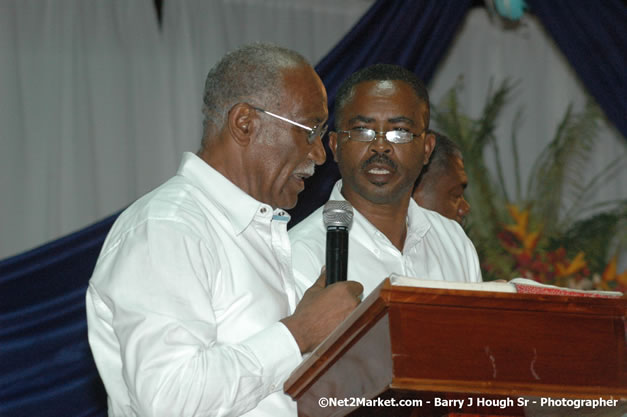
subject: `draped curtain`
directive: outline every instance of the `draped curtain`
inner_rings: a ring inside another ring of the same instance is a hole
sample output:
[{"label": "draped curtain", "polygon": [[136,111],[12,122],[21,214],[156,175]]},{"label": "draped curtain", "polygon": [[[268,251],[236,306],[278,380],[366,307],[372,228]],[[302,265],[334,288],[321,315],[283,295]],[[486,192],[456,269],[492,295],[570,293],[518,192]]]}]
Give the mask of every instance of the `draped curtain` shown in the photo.
[{"label": "draped curtain", "polygon": [[[490,79],[525,78],[517,97],[521,101],[504,113],[498,141],[506,148],[509,140],[509,129],[518,105],[526,105],[520,153],[529,163],[548,141],[569,101],[580,107],[585,97],[579,77],[588,85],[585,76],[575,74],[537,20],[527,16],[518,28],[505,30],[495,19],[489,19],[484,9],[468,9],[469,1],[417,0],[412,2],[378,0],[295,0],[164,1],[163,26],[159,29],[151,0],[87,2],[83,0],[0,0],[0,258],[73,231],[108,215],[98,224],[0,263],[0,416],[106,416],[106,399],[86,343],[84,292],[102,242],[118,211],[174,173],[182,150],[195,151],[200,137],[200,95],[206,70],[229,48],[253,40],[270,40],[303,52],[317,67],[329,90],[331,104],[340,82],[357,68],[375,62],[402,63],[429,81],[431,98],[436,104],[460,76],[463,75],[466,86],[459,100],[474,115],[481,108]],[[323,202],[337,174],[330,162],[312,179],[293,214],[296,220]],[[625,141],[607,126],[600,137],[592,172],[625,151]],[[581,27],[606,26],[602,31],[611,35],[622,31],[613,18],[625,10],[577,14]],[[562,9],[553,13],[557,29],[567,26],[561,11],[575,3],[590,9],[582,2],[547,2],[539,7],[540,23],[546,24],[549,3]],[[609,82],[617,91],[593,94],[605,108],[599,95],[608,94],[620,103],[614,107],[624,116],[624,76]],[[619,180],[608,182],[597,198],[625,198],[627,183]],[[585,53],[599,66],[609,65],[605,49]],[[619,58],[627,49],[607,52]],[[358,19],[367,12],[343,40],[342,37]]]},{"label": "draped curtain", "polygon": [[87,340],[85,309],[85,296],[88,280],[92,272],[105,237],[117,214],[94,225],[37,249],[4,261],[0,265],[0,416],[31,416],[81,417],[106,416],[106,393],[96,369]]},{"label": "draped curtain", "polygon": [[549,2],[542,0],[528,0],[532,9],[549,32],[583,81],[588,91],[594,96],[609,118],[616,126],[625,138],[627,135],[627,80],[625,67],[627,60],[627,3],[622,0],[605,0],[591,7],[586,1],[554,0]]},{"label": "draped curtain", "polygon": [[0,257],[4,257],[81,228],[120,209],[173,172],[178,164],[170,124],[157,122],[168,119],[170,108],[166,92],[164,63],[155,11],[151,0],[126,1],[38,0],[2,1],[0,5],[0,138],[0,192],[2,196],[0,223]]}]

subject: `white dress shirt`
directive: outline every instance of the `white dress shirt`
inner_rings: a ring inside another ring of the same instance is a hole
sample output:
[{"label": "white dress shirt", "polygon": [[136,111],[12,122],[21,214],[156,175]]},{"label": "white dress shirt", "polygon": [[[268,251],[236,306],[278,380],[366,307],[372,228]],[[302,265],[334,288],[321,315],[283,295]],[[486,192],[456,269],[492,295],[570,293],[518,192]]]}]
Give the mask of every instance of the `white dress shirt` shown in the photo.
[{"label": "white dress shirt", "polygon": [[[402,253],[391,243],[388,238],[367,220],[363,215],[353,208],[354,214],[353,221],[349,234],[348,252],[349,254],[347,278],[362,283],[365,297],[385,279],[393,273],[422,279],[471,282],[478,282],[482,280],[477,252],[474,246],[458,223],[417,205],[414,200],[410,199],[407,220],[407,234]],[[300,293],[319,277],[321,267],[325,264],[326,238],[326,229],[323,223],[323,206],[291,229],[289,233],[292,244],[292,260]],[[345,200],[341,193],[342,180],[335,184],[329,200]]]},{"label": "white dress shirt", "polygon": [[286,213],[255,200],[195,155],[186,152],[176,176],[137,201],[120,215],[106,239],[90,282],[86,298],[89,340],[96,364],[109,396],[109,416],[296,416],[296,403],[282,391],[283,383],[302,358],[296,342],[289,331],[279,320],[293,313],[297,299],[291,265],[291,253],[286,227],[289,217]]}]

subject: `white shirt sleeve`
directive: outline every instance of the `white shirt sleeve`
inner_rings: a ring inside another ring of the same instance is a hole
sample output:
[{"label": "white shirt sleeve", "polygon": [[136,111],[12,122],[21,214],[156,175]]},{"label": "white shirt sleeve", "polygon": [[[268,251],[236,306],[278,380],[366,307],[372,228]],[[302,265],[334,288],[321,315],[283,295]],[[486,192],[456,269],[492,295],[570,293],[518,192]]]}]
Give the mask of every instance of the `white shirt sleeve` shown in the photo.
[{"label": "white shirt sleeve", "polygon": [[[121,386],[107,386],[107,391],[127,389],[131,408],[138,416],[229,416],[240,415],[253,408],[266,396],[281,389],[289,374],[301,361],[300,351],[289,330],[280,322],[250,334],[240,342],[233,344],[218,343],[218,321],[227,311],[216,312],[212,303],[214,287],[222,272],[212,251],[183,224],[172,222],[158,222],[150,225],[142,224],[126,234],[109,253],[101,255],[87,294],[87,306],[91,349],[101,351],[95,356],[100,373],[107,372],[107,368],[122,369],[122,375],[110,375],[105,381],[119,381]],[[109,367],[107,361],[123,363]]]},{"label": "white shirt sleeve", "polygon": [[476,249],[473,243],[459,224],[455,221],[455,227],[459,230],[463,245],[464,251],[465,269],[467,272],[467,282],[481,282],[483,281],[481,272],[480,263]]}]

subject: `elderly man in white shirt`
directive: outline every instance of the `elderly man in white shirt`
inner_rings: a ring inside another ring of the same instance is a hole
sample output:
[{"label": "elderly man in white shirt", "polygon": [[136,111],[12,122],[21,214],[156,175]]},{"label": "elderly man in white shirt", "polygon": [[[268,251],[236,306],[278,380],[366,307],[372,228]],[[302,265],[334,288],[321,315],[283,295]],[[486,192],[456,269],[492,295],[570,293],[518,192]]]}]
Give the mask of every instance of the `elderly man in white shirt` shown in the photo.
[{"label": "elderly man in white shirt", "polygon": [[[348,279],[362,282],[365,297],[387,277],[394,273],[425,279],[476,282],[482,281],[476,250],[458,223],[418,206],[411,197],[414,184],[424,164],[428,162],[434,143],[433,135],[427,133],[429,117],[429,103],[428,94],[422,82],[410,71],[395,65],[377,64],[359,71],[348,78],[341,86],[336,97],[335,120],[338,131],[330,134],[329,143],[342,177],[333,188],[330,200],[348,200],[353,205],[354,217],[349,236],[348,257]],[[290,230],[295,277],[303,289],[317,279],[319,267],[325,263],[325,248],[326,230],[323,223],[322,212],[320,208]]]},{"label": "elderly man in white shirt", "polygon": [[324,289],[324,272],[300,301],[292,271],[290,246],[286,226],[290,216],[282,209],[295,206],[303,181],[326,156],[321,141],[327,117],[326,92],[317,74],[301,55],[266,43],[242,47],[223,58],[209,73],[205,86],[204,103],[205,124],[201,150],[196,154],[186,153],[175,177],[137,201],[118,217],[104,244],[86,294],[89,343],[107,392],[110,416],[297,416],[296,403],[282,392],[283,383],[307,353],[325,338],[358,304],[362,286],[354,281]]}]

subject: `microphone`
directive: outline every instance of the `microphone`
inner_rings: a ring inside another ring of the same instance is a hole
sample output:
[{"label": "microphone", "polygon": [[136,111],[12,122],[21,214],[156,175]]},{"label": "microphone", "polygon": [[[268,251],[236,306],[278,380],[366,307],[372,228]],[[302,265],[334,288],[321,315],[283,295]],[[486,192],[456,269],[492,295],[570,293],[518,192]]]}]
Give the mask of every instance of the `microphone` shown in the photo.
[{"label": "microphone", "polygon": [[323,218],[324,224],[327,229],[326,246],[326,286],[330,285],[336,282],[347,280],[348,253],[348,230],[352,224],[353,214],[353,210],[351,204],[347,201],[330,200],[325,205],[323,209]]}]

